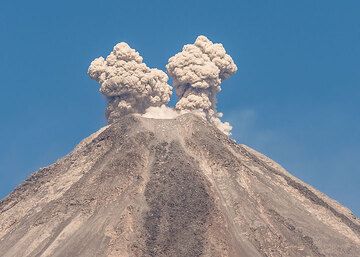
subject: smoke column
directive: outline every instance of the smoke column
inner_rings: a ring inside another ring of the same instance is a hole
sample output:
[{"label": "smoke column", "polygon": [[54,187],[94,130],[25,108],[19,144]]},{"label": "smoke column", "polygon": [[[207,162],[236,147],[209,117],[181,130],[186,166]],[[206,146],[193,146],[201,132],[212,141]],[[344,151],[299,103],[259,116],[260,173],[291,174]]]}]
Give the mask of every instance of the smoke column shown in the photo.
[{"label": "smoke column", "polygon": [[180,111],[190,111],[200,115],[215,125],[226,134],[230,134],[231,128],[230,124],[226,122],[224,124],[220,119],[222,114],[217,112],[216,107],[216,96],[221,90],[220,83],[229,77],[237,71],[237,67],[230,56],[226,52],[222,44],[214,44],[209,39],[204,36],[199,36],[196,40],[194,44],[189,44],[184,46],[181,52],[170,58],[166,67],[169,75],[173,78],[173,85],[179,99],[176,105],[176,109]]},{"label": "smoke column", "polygon": [[172,88],[167,84],[168,76],[162,71],[154,68],[150,68],[143,62],[143,58],[133,49],[127,44],[123,42],[117,44],[106,58],[100,57],[91,62],[88,71],[89,76],[100,83],[100,92],[108,99],[108,104],[106,114],[109,123],[111,123],[121,116],[131,113],[145,113],[145,110],[150,107],[159,107],[168,103],[172,93]]}]

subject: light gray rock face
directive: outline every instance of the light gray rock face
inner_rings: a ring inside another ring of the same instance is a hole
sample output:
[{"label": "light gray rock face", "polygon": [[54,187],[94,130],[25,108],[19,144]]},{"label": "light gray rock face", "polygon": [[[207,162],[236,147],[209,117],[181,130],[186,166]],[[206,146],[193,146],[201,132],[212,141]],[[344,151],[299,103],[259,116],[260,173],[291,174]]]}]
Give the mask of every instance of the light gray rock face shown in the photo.
[{"label": "light gray rock face", "polygon": [[160,120],[143,118],[138,116],[125,116],[116,123],[102,129],[79,144],[74,151],[54,164],[35,173],[0,203],[0,257],[43,256],[218,256],[360,256],[360,222],[349,210],[292,176],[276,163],[246,146],[236,144],[208,123],[193,115],[187,114],[174,119]]}]

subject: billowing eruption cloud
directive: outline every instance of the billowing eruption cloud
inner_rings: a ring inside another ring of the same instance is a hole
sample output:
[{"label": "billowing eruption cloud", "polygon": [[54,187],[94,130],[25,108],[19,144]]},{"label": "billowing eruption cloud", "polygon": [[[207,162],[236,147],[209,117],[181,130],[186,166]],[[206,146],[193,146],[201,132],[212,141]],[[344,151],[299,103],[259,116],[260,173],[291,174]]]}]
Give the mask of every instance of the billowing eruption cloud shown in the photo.
[{"label": "billowing eruption cloud", "polygon": [[161,70],[149,68],[143,61],[143,58],[133,49],[127,44],[123,42],[117,44],[106,58],[100,57],[94,60],[89,67],[88,72],[89,76],[100,83],[100,91],[108,100],[108,105],[106,113],[109,124],[119,117],[129,113],[145,113],[145,110],[150,107],[159,107],[169,102],[172,92],[172,88],[167,84],[168,76]]},{"label": "billowing eruption cloud", "polygon": [[225,123],[221,122],[220,118],[223,114],[216,112],[216,95],[221,90],[220,83],[229,77],[237,71],[237,67],[231,57],[227,54],[222,44],[214,44],[209,39],[204,36],[199,36],[196,40],[194,44],[189,44],[184,46],[181,52],[170,58],[166,67],[170,76],[173,78],[173,85],[176,89],[176,93],[179,99],[176,105],[176,109],[182,111],[191,111],[199,114],[215,125],[226,134],[230,134],[231,127],[229,123]]}]

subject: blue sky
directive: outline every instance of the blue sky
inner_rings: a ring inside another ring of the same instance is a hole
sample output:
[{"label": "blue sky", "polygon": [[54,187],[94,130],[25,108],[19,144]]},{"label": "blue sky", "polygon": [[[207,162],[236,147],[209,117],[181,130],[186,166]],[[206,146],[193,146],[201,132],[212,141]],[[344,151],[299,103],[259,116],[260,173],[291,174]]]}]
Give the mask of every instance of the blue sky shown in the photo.
[{"label": "blue sky", "polygon": [[246,144],[266,154],[281,164],[293,174],[349,207],[360,216],[360,150],[360,14],[360,1],[255,1],[91,1],[2,1],[0,12],[0,54],[1,86],[0,103],[0,197],[2,198],[31,173],[68,153],[79,141],[105,124],[104,113],[105,101],[98,92],[98,85],[86,76],[88,64],[96,57],[108,54],[116,42],[125,41],[140,52],[148,66],[164,69],[169,57],[178,52],[184,43],[192,43],[198,34],[204,34],[215,42],[222,42],[239,67],[238,73],[223,83],[218,106],[224,114],[224,120],[230,120],[234,127],[233,135],[237,142]]}]

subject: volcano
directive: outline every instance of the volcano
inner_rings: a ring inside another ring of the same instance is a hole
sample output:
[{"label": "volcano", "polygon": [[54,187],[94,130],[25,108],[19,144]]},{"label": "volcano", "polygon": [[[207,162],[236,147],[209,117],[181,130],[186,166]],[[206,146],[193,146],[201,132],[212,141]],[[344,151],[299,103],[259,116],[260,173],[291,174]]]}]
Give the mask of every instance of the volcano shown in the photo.
[{"label": "volcano", "polygon": [[235,143],[210,123],[193,114],[185,114],[173,119],[157,119],[145,118],[139,115],[126,115],[110,125],[103,128],[81,142],[72,152],[55,163],[33,174],[0,203],[0,253],[1,257],[43,256],[188,256],[331,256],[360,256],[360,221],[350,211],[325,195],[296,178],[275,162],[247,146]]}]

